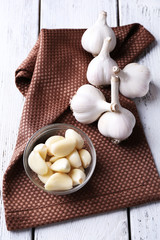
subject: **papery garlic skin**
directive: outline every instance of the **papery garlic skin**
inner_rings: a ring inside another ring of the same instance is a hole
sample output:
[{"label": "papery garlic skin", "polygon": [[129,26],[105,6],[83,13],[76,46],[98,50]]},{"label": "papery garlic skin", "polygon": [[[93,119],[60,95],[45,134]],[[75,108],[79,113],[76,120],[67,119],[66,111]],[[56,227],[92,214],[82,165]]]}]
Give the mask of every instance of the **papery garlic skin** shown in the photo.
[{"label": "papery garlic skin", "polygon": [[88,82],[95,86],[108,85],[111,83],[110,80],[113,73],[113,66],[117,66],[117,64],[110,56],[109,51],[109,47],[111,42],[111,38],[109,37],[107,37],[104,41],[101,51],[97,57],[96,57],[89,63],[87,71],[87,78]]},{"label": "papery garlic skin", "polygon": [[136,121],[134,115],[128,110],[124,108],[120,105],[119,98],[119,78],[114,76],[112,76],[111,81],[111,102],[113,102],[117,103],[118,107],[118,111],[116,112],[107,112],[102,115],[99,119],[98,124],[98,129],[102,135],[113,139],[118,143],[128,138],[131,134],[135,125]]},{"label": "papery garlic skin", "polygon": [[120,107],[119,112],[111,112],[113,113],[108,112],[104,113],[100,118],[98,122],[98,129],[103,136],[108,137],[119,141],[119,142],[124,140],[128,138],[131,134],[135,125],[135,118],[133,114],[128,110],[124,108]]},{"label": "papery garlic skin", "polygon": [[131,63],[127,65],[126,65],[123,70],[115,66],[113,69],[114,73],[120,78],[120,93],[126,97],[131,98],[142,97],[146,95],[149,90],[150,77],[150,73],[149,69],[145,66],[141,65],[137,63]]},{"label": "papery garlic skin", "polygon": [[116,44],[116,37],[114,31],[108,25],[106,21],[106,19],[107,13],[103,11],[99,14],[99,16],[97,20],[94,25],[87,29],[84,33],[81,40],[82,47],[87,51],[91,53],[95,56],[99,54],[101,50],[103,43],[104,39],[107,37],[111,37],[112,39],[109,49],[109,53],[110,52],[115,48]]},{"label": "papery garlic skin", "polygon": [[102,113],[106,111],[113,111],[113,108],[115,108],[115,105],[114,107],[109,103],[107,103],[104,96],[101,91],[93,86],[92,86],[88,84],[81,86],[71,100],[70,105],[74,115],[77,121],[78,121],[85,124],[89,124],[97,120]]}]

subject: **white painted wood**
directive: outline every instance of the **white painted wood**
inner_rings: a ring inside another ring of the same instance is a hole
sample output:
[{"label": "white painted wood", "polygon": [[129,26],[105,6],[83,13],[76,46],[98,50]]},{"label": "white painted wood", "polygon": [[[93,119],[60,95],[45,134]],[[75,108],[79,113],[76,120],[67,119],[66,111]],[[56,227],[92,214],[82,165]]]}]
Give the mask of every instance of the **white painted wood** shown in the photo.
[{"label": "white painted wood", "polygon": [[[121,210],[113,213],[98,215],[71,221],[64,222],[50,225],[51,226],[40,227],[35,229],[35,240],[45,239],[49,240],[53,239],[58,240],[84,240],[88,239],[97,240],[115,240],[119,239],[126,240],[128,239],[128,232],[127,215],[126,210]],[[86,28],[92,24],[93,24],[97,17],[98,13],[102,10],[106,10],[107,12],[113,14],[108,14],[108,21],[112,26],[116,26],[117,19],[116,6],[116,1],[90,0],[69,0],[71,1],[63,0],[43,0],[41,4],[41,28]]]},{"label": "white painted wood", "polygon": [[42,0],[41,5],[41,28],[86,28],[93,24],[95,21],[99,13],[103,10],[107,11],[108,15],[107,19],[108,23],[109,24],[113,27],[117,25],[117,7],[116,0],[112,0],[112,2],[108,0],[98,0],[100,1],[94,0],[69,0],[71,1],[65,0]]},{"label": "white painted wood", "polygon": [[126,211],[116,211],[116,212],[88,217],[80,219],[76,219],[71,221],[67,221],[63,223],[51,224],[53,225],[42,227],[36,228],[35,233],[35,239],[38,240],[45,239],[50,240],[54,239],[55,240],[100,240],[128,240],[128,228],[126,215]]},{"label": "white painted wood", "polygon": [[[159,129],[160,113],[159,107],[160,99],[160,73],[159,69],[160,49],[160,34],[159,30],[160,18],[160,1],[154,0],[136,0],[128,1],[120,0],[119,4],[120,10],[120,24],[122,25],[130,23],[137,22],[141,23],[145,27],[156,37],[157,45],[139,62],[149,67],[151,71],[152,75],[152,80],[149,93],[144,98],[135,100],[137,106],[147,139],[154,157],[157,168],[160,174],[160,160],[159,156],[160,138],[160,127]],[[146,239],[152,240],[160,239],[160,202],[155,204],[148,204],[142,207],[132,208],[130,213],[131,217],[131,231],[132,239],[136,240],[141,239],[145,240]]]},{"label": "white painted wood", "polygon": [[[0,117],[0,144],[1,142],[0,151],[0,168],[1,172],[0,177],[0,190],[2,190],[2,180],[3,174],[8,165],[12,155],[16,141],[19,124],[23,105],[24,99],[16,87],[14,82],[15,76],[15,71],[18,66],[27,55],[30,50],[34,44],[37,38],[38,34],[38,0],[20,0],[14,1],[10,0],[4,1],[0,0],[0,28],[1,32],[0,43]],[[0,210],[1,214],[0,221],[0,239],[5,240],[10,240],[8,239],[17,240],[21,239],[27,240],[31,239],[31,230],[28,230],[12,232],[7,231],[5,221],[4,214],[4,210],[2,204],[2,192],[1,194],[0,203],[1,201]]]}]

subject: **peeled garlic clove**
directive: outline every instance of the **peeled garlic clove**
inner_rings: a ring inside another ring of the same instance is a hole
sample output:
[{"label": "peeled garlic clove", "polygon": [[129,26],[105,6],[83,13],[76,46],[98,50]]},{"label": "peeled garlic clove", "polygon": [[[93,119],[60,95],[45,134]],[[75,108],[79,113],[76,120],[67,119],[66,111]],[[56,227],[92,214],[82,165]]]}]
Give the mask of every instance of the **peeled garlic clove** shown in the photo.
[{"label": "peeled garlic clove", "polygon": [[108,37],[104,40],[103,46],[98,56],[96,57],[89,63],[87,71],[87,78],[88,82],[95,86],[108,85],[110,84],[111,75],[113,74],[113,66],[117,66],[117,63],[110,57],[109,50],[111,39],[112,38]]},{"label": "peeled garlic clove", "polygon": [[107,37],[111,37],[112,39],[109,49],[109,53],[110,52],[115,48],[116,44],[116,39],[114,31],[108,25],[106,21],[106,19],[107,13],[103,11],[99,14],[99,16],[97,20],[94,25],[86,30],[83,35],[81,41],[82,47],[87,51],[91,53],[95,56],[96,55],[98,55],[101,50],[103,43],[104,39]]},{"label": "peeled garlic clove", "polygon": [[43,175],[38,175],[38,177],[42,183],[43,181],[44,185],[48,180],[49,178],[53,173],[54,172],[50,169],[49,168],[47,174]]},{"label": "peeled garlic clove", "polygon": [[85,173],[81,170],[79,169],[73,169],[69,174],[69,175],[72,179],[73,183],[73,187],[74,186],[81,184],[85,181],[86,177]]},{"label": "peeled garlic clove", "polygon": [[67,158],[69,161],[72,167],[77,168],[78,168],[82,165],[80,157],[78,152],[75,148],[74,150],[71,154],[67,156]]},{"label": "peeled garlic clove", "polygon": [[81,149],[79,152],[80,157],[82,162],[83,167],[86,168],[90,165],[91,161],[91,156],[89,152],[85,149]]},{"label": "peeled garlic clove", "polygon": [[58,160],[51,165],[51,169],[54,171],[65,173],[66,173],[70,172],[71,168],[69,161],[65,158],[62,158]]},{"label": "peeled garlic clove", "polygon": [[79,134],[75,131],[72,129],[67,129],[65,133],[65,138],[67,139],[71,138],[75,139],[76,143],[76,147],[78,150],[82,149],[84,145],[84,141],[80,134]]},{"label": "peeled garlic clove", "polygon": [[120,92],[125,96],[129,98],[131,98],[142,97],[146,95],[149,90],[150,77],[150,73],[149,69],[145,66],[135,63],[131,63],[127,65],[126,65],[123,70],[115,66],[113,69],[114,73],[120,77]]},{"label": "peeled garlic clove", "polygon": [[78,121],[82,123],[87,124],[91,123],[97,120],[102,113],[106,111],[111,111],[111,104],[106,102],[105,98],[101,91],[93,86],[92,86],[88,84],[81,86],[78,90],[75,96],[74,95],[70,103],[71,108],[76,119]]},{"label": "peeled garlic clove", "polygon": [[73,139],[66,139],[59,141],[54,143],[53,145],[52,143],[51,149],[51,153],[52,151],[53,155],[60,157],[63,157],[69,155],[74,149],[76,145],[76,141]]},{"label": "peeled garlic clove", "polygon": [[82,166],[77,169],[79,169],[84,172],[85,172],[84,168]]},{"label": "peeled garlic clove", "polygon": [[64,140],[64,138],[65,137],[56,135],[54,136],[53,136],[47,139],[45,143],[46,147],[47,145],[48,154],[49,156],[53,156],[53,154],[51,150],[51,145],[56,142],[59,141]]},{"label": "peeled garlic clove", "polygon": [[46,183],[45,185],[45,189],[51,191],[59,191],[68,190],[72,188],[73,187],[73,183],[72,180],[67,174],[63,173],[56,173],[51,176],[50,177]]},{"label": "peeled garlic clove", "polygon": [[43,159],[46,159],[47,153],[47,149],[46,145],[41,143],[41,144],[36,145],[33,150],[37,152],[39,152],[39,153]]},{"label": "peeled garlic clove", "polygon": [[48,160],[52,163],[53,163],[62,157],[52,156],[54,157],[52,157]]},{"label": "peeled garlic clove", "polygon": [[51,167],[52,163],[50,162],[46,162],[46,163],[49,169]]},{"label": "peeled garlic clove", "polygon": [[47,174],[48,170],[48,167],[46,163],[42,157],[41,156],[39,152],[33,151],[32,151],[29,156],[28,159],[28,163],[30,168],[36,173],[42,175]]}]

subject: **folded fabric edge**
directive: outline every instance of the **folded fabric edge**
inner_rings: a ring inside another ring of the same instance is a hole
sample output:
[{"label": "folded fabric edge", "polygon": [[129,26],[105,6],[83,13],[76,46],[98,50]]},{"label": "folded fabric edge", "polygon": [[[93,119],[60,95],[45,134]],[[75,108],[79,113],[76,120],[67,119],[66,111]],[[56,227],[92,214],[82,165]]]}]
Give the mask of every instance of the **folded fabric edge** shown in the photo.
[{"label": "folded fabric edge", "polygon": [[[95,198],[82,199],[77,201],[71,201],[58,204],[51,206],[47,206],[35,209],[31,209],[18,211],[6,211],[5,213],[7,229],[10,231],[14,230],[18,230],[26,228],[39,227],[37,226],[44,225],[64,221],[96,214],[103,213],[116,210],[121,208],[126,208],[143,204],[160,200],[160,179],[156,179],[159,180],[153,183],[152,182],[148,184],[141,185],[137,187],[126,190],[113,193],[109,194],[100,195]],[[43,215],[43,216],[47,215],[48,217],[50,214],[50,219],[44,223],[44,221],[36,223],[36,219],[33,220],[38,211],[37,217]],[[65,211],[61,215],[61,219],[58,215],[57,219],[56,216],[53,218],[54,214],[59,215],[58,214],[62,205],[65,205]],[[12,223],[17,222],[15,218],[19,219],[19,215],[21,219],[17,229]],[[72,216],[72,208],[74,207],[78,209],[76,215]],[[104,205],[98,205],[99,198],[103,198]],[[90,209],[88,209],[87,204],[88,202],[92,203]],[[83,210],[80,209],[79,202],[83,205]],[[132,196],[131,200],[126,198],[126,196]],[[155,187],[154,191],[151,192],[151,188]],[[86,214],[84,211],[84,205],[86,209]],[[110,205],[111,202],[113,202],[113,206]],[[24,224],[22,223],[24,218]],[[98,206],[98,209],[95,207]],[[156,187],[159,186],[159,188]],[[27,220],[30,219],[30,221]],[[28,224],[25,223],[28,222]]]}]

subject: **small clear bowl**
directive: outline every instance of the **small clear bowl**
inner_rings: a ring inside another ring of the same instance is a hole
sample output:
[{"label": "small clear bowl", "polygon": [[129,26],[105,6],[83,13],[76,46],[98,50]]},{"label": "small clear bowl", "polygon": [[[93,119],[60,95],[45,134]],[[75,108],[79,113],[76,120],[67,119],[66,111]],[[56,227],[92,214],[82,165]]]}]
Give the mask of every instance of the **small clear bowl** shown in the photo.
[{"label": "small clear bowl", "polygon": [[[28,142],[24,151],[23,158],[23,163],[25,171],[28,176],[33,183],[38,187],[48,193],[56,195],[64,195],[73,193],[79,190],[80,189],[88,182],[92,175],[94,171],[96,164],[96,154],[95,149],[92,142],[88,136],[82,131],[76,127],[72,125],[68,124],[58,123],[57,124],[53,124],[43,127],[34,134],[33,135]],[[86,177],[85,181],[81,184],[76,186],[71,189],[63,191],[49,191],[44,188],[44,184],[40,181],[36,173],[34,173],[31,169],[28,164],[28,157],[31,152],[36,145],[40,143],[45,143],[46,140],[50,137],[55,135],[59,135],[64,136],[67,129],[72,129],[74,130],[81,135],[84,141],[84,148],[88,150],[90,152],[92,159],[90,166],[86,169],[85,170]]]}]

